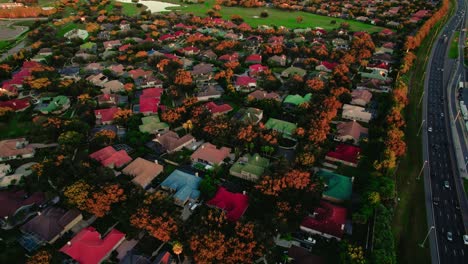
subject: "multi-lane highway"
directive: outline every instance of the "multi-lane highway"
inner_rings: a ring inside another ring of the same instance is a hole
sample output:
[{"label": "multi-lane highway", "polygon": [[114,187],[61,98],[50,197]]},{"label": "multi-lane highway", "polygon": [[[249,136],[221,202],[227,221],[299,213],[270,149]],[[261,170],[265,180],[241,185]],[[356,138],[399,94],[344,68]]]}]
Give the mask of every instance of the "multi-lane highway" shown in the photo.
[{"label": "multi-lane highway", "polygon": [[[453,106],[456,100],[452,92],[448,92],[449,88],[453,86],[456,81],[456,76],[464,72],[463,59],[451,60],[447,59],[447,50],[454,31],[465,27],[466,7],[464,0],[458,0],[456,12],[436,38],[428,63],[426,74],[423,113],[423,120],[425,129],[423,133],[423,151],[427,217],[430,235],[430,243],[432,263],[452,264],[463,263],[468,263],[468,246],[464,245],[462,237],[466,232],[466,201],[461,184],[456,152],[460,147],[459,139],[451,137],[455,134],[456,125],[453,121]],[[464,32],[460,35],[464,38]]]}]

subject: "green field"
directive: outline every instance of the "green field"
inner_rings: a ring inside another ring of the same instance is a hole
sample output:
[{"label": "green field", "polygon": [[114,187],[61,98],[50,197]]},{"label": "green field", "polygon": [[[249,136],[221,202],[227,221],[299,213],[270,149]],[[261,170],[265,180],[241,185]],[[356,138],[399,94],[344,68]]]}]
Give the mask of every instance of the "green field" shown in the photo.
[{"label": "green field", "polygon": [[84,29],[85,26],[82,24],[70,23],[68,23],[64,25],[60,27],[60,28],[57,32],[57,36],[63,37],[65,33],[66,33],[71,30],[77,28]]},{"label": "green field", "polygon": [[[126,3],[120,2],[120,3],[122,6],[122,13],[125,15],[129,16],[133,16],[138,14],[142,11],[146,9],[146,7],[144,6],[140,8],[135,4],[131,3]],[[107,12],[109,12],[110,13],[114,7],[114,3],[117,1],[111,1],[113,2],[106,7]]]},{"label": "green field", "polygon": [[0,50],[2,50],[10,45],[11,41],[0,41]]},{"label": "green field", "polygon": [[[250,25],[254,27],[261,25],[280,26],[291,28],[321,27],[328,30],[336,28],[343,22],[347,22],[351,25],[351,30],[360,31],[378,32],[385,28],[350,20],[347,20],[317,15],[305,12],[289,11],[285,11],[274,8],[263,7],[259,8],[226,7],[222,6],[220,13],[224,19],[228,19],[235,14],[239,15]],[[215,2],[214,0],[206,0],[206,2],[202,4],[184,4],[179,0],[160,0],[163,2],[178,4],[182,5],[178,7],[167,8],[170,10],[178,10],[185,13],[192,13],[199,16],[206,16],[206,12],[211,9]],[[266,18],[260,18],[260,13],[264,11],[268,12],[269,16]],[[295,20],[300,15],[304,20],[300,23]],[[336,21],[336,24],[331,24],[332,20]]]},{"label": "green field", "polygon": [[[427,37],[418,49],[416,53],[417,58],[411,71],[402,77],[409,84],[410,90],[408,95],[410,103],[406,109],[406,118],[407,126],[405,132],[405,137],[408,150],[406,155],[400,162],[396,176],[398,202],[395,211],[393,226],[393,232],[395,237],[397,252],[397,263],[430,263],[430,255],[427,241],[424,249],[418,246],[423,240],[427,232],[427,225],[423,177],[419,180],[416,179],[422,166],[422,137],[417,135],[422,119],[422,104],[418,105],[424,89],[424,81],[427,59],[430,53],[433,42],[441,27],[450,16],[446,16],[443,20],[439,21],[431,30]],[[453,4],[450,11],[453,12]]]},{"label": "green field", "polygon": [[450,45],[449,54],[449,58],[454,59],[458,58],[459,54],[458,44],[459,42],[459,36],[460,32],[458,31],[456,31]]}]

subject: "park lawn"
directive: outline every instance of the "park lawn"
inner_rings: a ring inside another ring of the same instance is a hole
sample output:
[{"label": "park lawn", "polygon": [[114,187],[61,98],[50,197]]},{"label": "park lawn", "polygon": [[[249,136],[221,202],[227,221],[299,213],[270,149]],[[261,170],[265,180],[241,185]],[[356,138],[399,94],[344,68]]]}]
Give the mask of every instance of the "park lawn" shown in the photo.
[{"label": "park lawn", "polygon": [[70,22],[60,27],[60,28],[57,32],[57,36],[62,37],[69,31],[76,28],[84,29],[84,25],[80,24],[75,24],[77,23]]},{"label": "park lawn", "polygon": [[[317,15],[312,13],[293,11],[286,11],[274,8],[265,7],[255,8],[231,7],[222,6],[220,13],[224,19],[229,19],[234,14],[239,15],[243,18],[245,22],[254,27],[261,25],[278,26],[283,26],[289,28],[307,28],[320,27],[329,30],[336,28],[343,22],[346,22],[350,24],[351,30],[357,31],[379,32],[385,28],[355,21]],[[168,10],[177,10],[186,13],[192,13],[199,16],[206,16],[206,12],[211,9],[215,2],[214,0],[206,0],[205,3],[199,4],[184,4],[179,0],[160,0],[164,2],[172,3],[182,5],[177,7],[169,7]],[[260,12],[267,11],[270,15],[266,18],[260,18]],[[304,20],[300,23],[295,20],[300,15]],[[336,24],[331,24],[332,20],[336,21]]]},{"label": "park lawn", "polygon": [[459,36],[460,32],[458,31],[456,31],[450,45],[449,53],[449,57],[450,59],[454,59],[458,58],[459,54],[458,47],[459,40]]},{"label": "park lawn", "polygon": [[[135,4],[133,3],[127,3],[119,2],[122,6],[122,13],[127,16],[134,16],[140,14],[140,12],[146,9],[146,7],[144,6],[140,8]],[[110,4],[106,7],[106,11],[109,13],[113,10],[115,1],[113,0],[111,4]]]},{"label": "park lawn", "polygon": [[[396,175],[396,180],[397,196],[399,200],[395,208],[395,212],[393,222],[393,233],[395,238],[398,263],[430,263],[430,253],[427,242],[425,249],[418,246],[424,238],[427,231],[427,220],[426,215],[424,185],[423,177],[419,180],[416,179],[422,166],[422,137],[417,135],[422,119],[422,105],[417,105],[420,99],[424,90],[424,80],[427,63],[427,59],[430,53],[434,39],[449,16],[447,16],[433,27],[428,35],[416,52],[416,60],[411,71],[402,77],[408,84],[410,88],[408,97],[410,102],[406,109],[406,120],[407,126],[405,132],[405,137],[408,151],[406,155],[400,162]],[[453,5],[451,5],[451,12],[453,12]]]},{"label": "park lawn", "polygon": [[12,41],[7,41],[1,40],[0,43],[0,50],[2,50],[9,46],[11,42]]}]

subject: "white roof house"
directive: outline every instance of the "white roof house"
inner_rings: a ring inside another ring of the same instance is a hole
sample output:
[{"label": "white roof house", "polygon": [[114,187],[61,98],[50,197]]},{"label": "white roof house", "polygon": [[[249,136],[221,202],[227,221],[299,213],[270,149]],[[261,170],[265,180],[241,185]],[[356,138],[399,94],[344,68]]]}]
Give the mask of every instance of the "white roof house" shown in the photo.
[{"label": "white roof house", "polygon": [[365,111],[365,108],[358,106],[351,105],[347,104],[344,104],[343,107],[342,118],[352,120],[359,121],[367,123],[371,120],[372,116],[372,114],[368,112]]}]

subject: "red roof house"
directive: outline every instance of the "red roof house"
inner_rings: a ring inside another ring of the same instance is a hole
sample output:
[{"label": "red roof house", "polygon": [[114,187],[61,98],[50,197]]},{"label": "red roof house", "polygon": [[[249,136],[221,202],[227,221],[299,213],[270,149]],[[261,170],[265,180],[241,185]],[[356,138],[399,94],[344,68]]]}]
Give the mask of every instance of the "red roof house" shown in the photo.
[{"label": "red roof house", "polygon": [[112,123],[115,115],[119,109],[116,107],[112,107],[110,108],[104,109],[100,109],[94,110],[94,113],[96,117],[96,124],[99,125],[107,125]]},{"label": "red roof house", "polygon": [[334,68],[338,65],[338,63],[332,62],[323,61],[318,65],[317,65],[315,69],[319,71],[323,71],[332,72]]},{"label": "red roof house", "polygon": [[237,61],[239,57],[239,54],[236,52],[232,54],[225,54],[219,57],[218,60],[223,61],[229,61],[227,62]]},{"label": "red roof house", "polygon": [[121,244],[125,238],[125,234],[113,228],[104,238],[101,238],[101,234],[92,227],[87,227],[82,230],[69,242],[60,249],[60,251],[66,254],[81,264],[96,264],[100,263],[109,256],[111,252]]},{"label": "red roof house", "polygon": [[248,196],[244,194],[238,193],[234,193],[227,191],[224,187],[220,187],[214,197],[206,203],[209,206],[215,207],[225,211],[228,220],[234,222],[241,218],[247,209],[248,205]]},{"label": "red roof house", "polygon": [[120,46],[118,50],[121,52],[124,52],[128,50],[132,45],[130,44],[127,44]]},{"label": "red roof house", "polygon": [[200,51],[200,49],[196,47],[190,46],[189,47],[185,47],[181,49],[179,49],[179,52],[184,54],[188,56],[189,55],[195,55],[199,53]]},{"label": "red roof house", "polygon": [[109,146],[102,149],[91,154],[90,155],[89,157],[101,163],[102,165],[103,166],[113,168],[118,168],[130,162],[132,159],[127,153],[125,150],[116,151],[112,146]]},{"label": "red roof house", "polygon": [[238,76],[236,79],[235,86],[237,91],[244,91],[249,92],[255,89],[256,87],[256,79],[249,76],[248,76],[242,75],[244,76]]},{"label": "red roof house", "polygon": [[251,63],[258,64],[262,62],[262,56],[258,54],[251,54],[253,55],[249,55],[245,60],[246,63]]},{"label": "red roof house", "polygon": [[228,104],[226,104],[218,105],[213,102],[209,102],[204,106],[215,116],[227,113],[233,110],[233,108]]},{"label": "red roof house", "polygon": [[313,216],[308,216],[304,218],[300,226],[300,229],[306,232],[320,235],[327,238],[335,238],[339,240],[343,237],[344,232],[344,228],[346,220],[347,212],[346,208],[341,207],[333,205],[327,202],[321,201],[319,207],[315,209]]},{"label": "red roof house", "polygon": [[395,34],[392,30],[388,29],[383,29],[380,33],[386,36],[389,36]]},{"label": "red roof house", "polygon": [[252,76],[256,76],[260,73],[268,70],[269,69],[268,66],[266,66],[259,64],[249,65],[249,74]]},{"label": "red roof house", "polygon": [[158,112],[158,110],[160,102],[160,98],[163,92],[163,88],[150,88],[143,90],[143,91],[139,99],[140,109],[139,111],[145,115],[153,114]]},{"label": "red roof house", "polygon": [[23,64],[22,69],[14,74],[11,79],[2,83],[2,89],[0,89],[0,91],[5,92],[8,94],[15,94],[17,93],[17,89],[22,87],[24,79],[27,77],[31,76],[31,70],[32,68],[40,66],[41,64],[37,62],[33,61],[25,61]]},{"label": "red roof house", "polygon": [[359,156],[361,150],[359,147],[343,144],[339,144],[335,149],[334,151],[331,151],[326,154],[326,160],[339,162],[346,165],[354,167],[357,167]]},{"label": "red roof house", "polygon": [[12,109],[13,111],[18,112],[23,111],[29,107],[30,105],[30,103],[28,99],[26,98],[22,98],[24,99],[14,99],[6,101],[0,102],[0,107],[7,107]]}]

